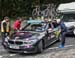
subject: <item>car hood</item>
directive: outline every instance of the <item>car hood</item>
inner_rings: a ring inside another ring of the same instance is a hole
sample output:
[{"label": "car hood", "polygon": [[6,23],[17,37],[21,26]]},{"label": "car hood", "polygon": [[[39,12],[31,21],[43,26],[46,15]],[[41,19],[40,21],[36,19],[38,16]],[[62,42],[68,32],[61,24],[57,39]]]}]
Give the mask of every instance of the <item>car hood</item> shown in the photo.
[{"label": "car hood", "polygon": [[42,38],[45,34],[45,32],[40,32],[42,33],[38,32],[20,32],[16,33],[16,34],[14,37],[13,35],[11,39],[14,40],[23,40],[30,39],[28,40],[34,39],[38,39]]}]

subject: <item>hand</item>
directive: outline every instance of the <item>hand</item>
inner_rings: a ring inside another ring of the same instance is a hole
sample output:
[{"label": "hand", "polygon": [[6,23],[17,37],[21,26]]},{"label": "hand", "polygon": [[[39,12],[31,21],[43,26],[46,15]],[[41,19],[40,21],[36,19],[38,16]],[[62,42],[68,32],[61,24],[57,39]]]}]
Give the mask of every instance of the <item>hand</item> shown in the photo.
[{"label": "hand", "polygon": [[22,28],[19,29],[22,30]]},{"label": "hand", "polygon": [[18,33],[20,30],[17,30]]},{"label": "hand", "polygon": [[52,28],[47,29],[50,31],[52,31]]},{"label": "hand", "polygon": [[58,31],[61,32],[61,29]]},{"label": "hand", "polygon": [[49,28],[48,31],[48,33],[51,33],[52,32],[52,28]]}]

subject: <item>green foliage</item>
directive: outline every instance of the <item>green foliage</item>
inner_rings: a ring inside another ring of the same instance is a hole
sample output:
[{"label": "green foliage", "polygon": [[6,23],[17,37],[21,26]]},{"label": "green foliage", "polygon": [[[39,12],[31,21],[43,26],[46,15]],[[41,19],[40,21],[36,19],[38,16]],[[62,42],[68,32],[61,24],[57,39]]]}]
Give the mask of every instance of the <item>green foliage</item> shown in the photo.
[{"label": "green foliage", "polygon": [[19,16],[26,16],[31,14],[31,11],[32,7],[31,9],[32,4],[32,0],[2,0],[0,1],[1,3],[2,10],[0,7],[1,11],[0,10],[2,18],[4,16],[16,17]]},{"label": "green foliage", "polygon": [[44,4],[47,3],[53,3],[58,5],[60,3],[69,2],[74,0],[0,0],[0,17],[7,16],[17,18],[15,17],[22,16],[31,16],[32,11],[33,7],[33,6],[38,5]]}]

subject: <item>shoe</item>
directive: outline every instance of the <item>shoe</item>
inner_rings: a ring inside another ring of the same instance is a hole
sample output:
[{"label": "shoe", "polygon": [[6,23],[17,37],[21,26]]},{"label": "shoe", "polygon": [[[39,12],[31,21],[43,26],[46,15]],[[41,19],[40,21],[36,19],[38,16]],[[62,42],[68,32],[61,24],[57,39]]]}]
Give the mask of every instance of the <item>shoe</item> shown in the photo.
[{"label": "shoe", "polygon": [[60,44],[59,47],[60,48],[64,48],[64,45]]}]

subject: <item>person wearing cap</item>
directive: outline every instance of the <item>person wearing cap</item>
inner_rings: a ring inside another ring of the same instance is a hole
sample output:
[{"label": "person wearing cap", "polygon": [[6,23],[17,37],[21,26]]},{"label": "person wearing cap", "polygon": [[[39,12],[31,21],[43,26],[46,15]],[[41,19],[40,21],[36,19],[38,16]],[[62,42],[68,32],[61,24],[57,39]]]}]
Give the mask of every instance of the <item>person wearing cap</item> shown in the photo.
[{"label": "person wearing cap", "polygon": [[61,29],[60,31],[61,33],[62,38],[60,40],[59,48],[64,48],[65,40],[65,36],[67,31],[67,27],[65,25],[63,21],[60,20],[62,19],[57,19],[57,25],[58,23]]},{"label": "person wearing cap", "polygon": [[8,17],[4,17],[3,21],[1,21],[1,30],[2,42],[4,42],[6,36],[9,36],[10,32],[10,22]]},{"label": "person wearing cap", "polygon": [[21,24],[23,20],[21,17],[18,17],[16,21],[15,21],[13,25],[15,25],[13,27],[15,32],[16,31],[17,31],[21,29]]}]

